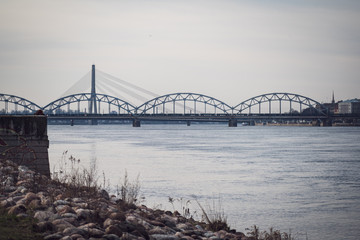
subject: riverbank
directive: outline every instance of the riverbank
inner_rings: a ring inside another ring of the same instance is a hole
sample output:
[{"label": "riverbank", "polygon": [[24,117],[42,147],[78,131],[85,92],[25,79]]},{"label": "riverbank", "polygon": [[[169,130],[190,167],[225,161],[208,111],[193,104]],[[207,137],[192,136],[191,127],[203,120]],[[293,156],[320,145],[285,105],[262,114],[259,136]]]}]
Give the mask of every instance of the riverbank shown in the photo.
[{"label": "riverbank", "polygon": [[[57,240],[107,239],[111,240],[124,239],[152,239],[156,240],[187,239],[258,239],[258,230],[255,226],[247,237],[244,233],[231,230],[225,222],[211,222],[206,222],[201,222],[182,216],[178,211],[172,212],[149,208],[143,205],[139,206],[122,201],[114,196],[110,196],[105,190],[96,189],[91,186],[83,186],[77,185],[77,190],[72,186],[50,179],[23,166],[18,166],[12,162],[0,160],[0,167],[1,184],[0,191],[0,210],[1,219],[9,219],[4,223],[0,221],[2,232],[0,239],[34,239]],[[280,231],[273,231],[273,236],[280,236]]]}]

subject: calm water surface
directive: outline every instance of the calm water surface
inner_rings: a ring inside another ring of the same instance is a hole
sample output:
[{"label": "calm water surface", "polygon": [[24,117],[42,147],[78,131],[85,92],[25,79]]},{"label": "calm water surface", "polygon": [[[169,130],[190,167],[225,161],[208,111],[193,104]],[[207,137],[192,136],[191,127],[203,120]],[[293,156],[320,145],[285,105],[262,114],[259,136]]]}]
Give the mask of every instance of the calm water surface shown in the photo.
[{"label": "calm water surface", "polygon": [[[300,239],[313,239],[359,239],[360,233],[360,128],[314,127],[276,127],[262,126],[229,128],[225,125],[210,124],[186,126],[182,125],[142,125],[139,129],[128,125],[68,126],[48,126],[48,133],[50,144],[49,151],[51,170],[56,167],[65,149],[85,165],[96,161],[100,173],[104,171],[113,186],[118,184],[126,169],[131,180],[140,174],[142,194],[145,198],[145,205],[172,210],[172,206],[168,201],[168,197],[184,200],[175,202],[175,206],[181,213],[181,207],[185,205],[198,212],[195,196],[204,206],[211,205],[221,196],[221,204],[230,225],[240,231],[255,224],[262,230],[272,227],[295,234]],[[188,199],[191,203],[186,205]]]}]

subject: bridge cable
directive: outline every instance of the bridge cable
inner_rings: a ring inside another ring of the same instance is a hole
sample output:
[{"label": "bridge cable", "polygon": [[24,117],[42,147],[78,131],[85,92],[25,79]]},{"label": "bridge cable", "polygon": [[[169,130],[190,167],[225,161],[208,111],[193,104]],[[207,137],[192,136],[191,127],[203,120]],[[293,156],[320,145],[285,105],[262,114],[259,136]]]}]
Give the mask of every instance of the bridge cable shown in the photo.
[{"label": "bridge cable", "polygon": [[86,90],[90,90],[90,83],[89,85],[91,78],[91,71],[90,71],[87,73],[80,79],[75,83],[58,98],[61,98],[70,95],[79,93],[90,92]]}]

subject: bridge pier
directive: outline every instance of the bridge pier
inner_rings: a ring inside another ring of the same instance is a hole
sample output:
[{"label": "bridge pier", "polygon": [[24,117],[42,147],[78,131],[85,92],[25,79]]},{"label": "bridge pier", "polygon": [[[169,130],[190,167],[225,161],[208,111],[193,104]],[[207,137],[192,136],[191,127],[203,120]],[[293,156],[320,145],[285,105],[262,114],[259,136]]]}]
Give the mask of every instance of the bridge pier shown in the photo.
[{"label": "bridge pier", "polygon": [[332,119],[330,118],[325,119],[322,123],[322,125],[323,127],[328,126],[332,126]]},{"label": "bridge pier", "polygon": [[98,123],[97,119],[91,119],[91,125],[98,125]]},{"label": "bridge pier", "polygon": [[187,126],[190,126],[191,124],[191,122],[189,121],[187,121]]},{"label": "bridge pier", "polygon": [[231,127],[237,127],[237,119],[231,118],[233,119],[229,119],[228,126]]},{"label": "bridge pier", "polygon": [[133,119],[133,125],[132,123],[133,127],[140,127],[141,125],[140,120],[138,119]]}]

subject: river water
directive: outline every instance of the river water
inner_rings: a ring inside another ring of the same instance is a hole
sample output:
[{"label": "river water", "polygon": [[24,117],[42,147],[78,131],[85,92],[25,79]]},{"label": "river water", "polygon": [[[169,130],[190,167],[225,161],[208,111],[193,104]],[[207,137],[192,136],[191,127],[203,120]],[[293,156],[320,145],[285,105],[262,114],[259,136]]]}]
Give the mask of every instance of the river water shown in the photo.
[{"label": "river water", "polygon": [[[240,126],[236,128],[229,128],[226,124],[159,125],[142,124],[141,128],[134,128],[129,125],[66,126],[48,125],[48,134],[50,142],[49,153],[51,170],[55,169],[65,151],[77,158],[86,166],[96,161],[99,173],[104,172],[112,186],[119,184],[126,170],[131,180],[135,181],[137,175],[140,174],[141,195],[145,197],[143,203],[150,207],[172,210],[174,208],[182,212],[182,207],[189,207],[196,218],[201,216],[196,198],[210,213],[211,209],[219,211],[223,210],[231,227],[243,232],[255,224],[262,230],[268,230],[270,226],[291,233],[299,239],[359,239],[360,235],[360,128],[352,127],[302,127]],[[176,199],[173,205],[169,203],[169,197]]]}]

